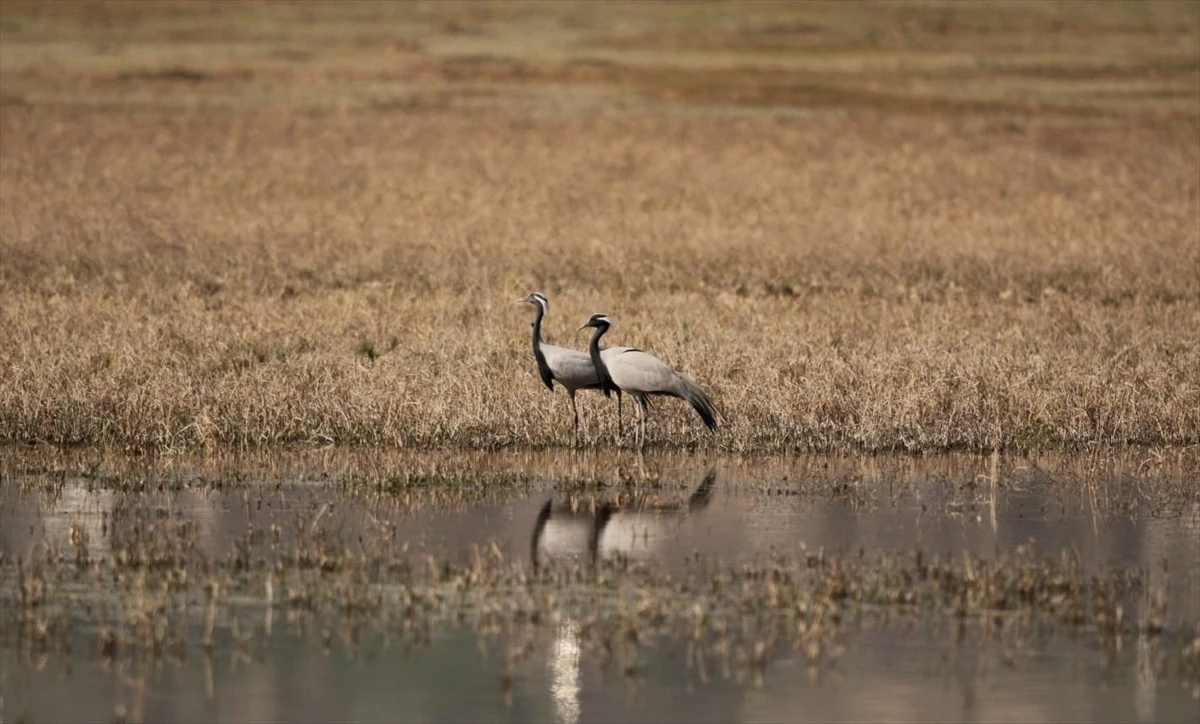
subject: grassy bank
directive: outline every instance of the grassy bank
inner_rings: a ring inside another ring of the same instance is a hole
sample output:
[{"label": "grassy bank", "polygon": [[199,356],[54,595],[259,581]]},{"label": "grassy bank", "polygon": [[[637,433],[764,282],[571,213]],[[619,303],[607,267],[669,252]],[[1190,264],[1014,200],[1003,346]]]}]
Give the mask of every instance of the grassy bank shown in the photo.
[{"label": "grassy bank", "polygon": [[[744,14],[719,6],[432,5],[361,4],[341,15],[321,5],[1,3],[0,15],[0,439],[165,450],[305,442],[487,448],[570,444],[566,397],[540,387],[529,346],[529,310],[510,301],[538,289],[551,298],[547,329],[555,343],[584,348],[578,326],[595,310],[615,319],[608,343],[643,347],[697,378],[729,418],[714,444],[727,450],[1068,449],[1096,444],[1189,445],[1200,443],[1200,107],[1196,9],[1187,3],[1110,5],[1094,17],[1039,6],[1036,12],[903,4],[875,17],[840,5],[751,5]],[[690,409],[667,400],[655,406],[649,444],[690,447],[708,439]],[[611,444],[616,412],[595,393],[580,393],[587,443]]]}]

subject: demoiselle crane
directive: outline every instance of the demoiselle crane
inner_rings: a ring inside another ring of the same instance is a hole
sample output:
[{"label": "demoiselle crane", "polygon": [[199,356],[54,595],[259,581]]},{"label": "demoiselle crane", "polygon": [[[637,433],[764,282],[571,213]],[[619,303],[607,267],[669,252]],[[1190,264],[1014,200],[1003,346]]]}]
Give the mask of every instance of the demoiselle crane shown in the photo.
[{"label": "demoiselle crane", "polygon": [[[548,299],[541,293],[535,292],[515,301],[529,304],[535,307],[532,336],[533,351],[539,374],[546,387],[552,391],[556,381],[566,390],[572,408],[574,441],[577,446],[579,439],[579,417],[575,396],[576,391],[582,389],[601,389],[594,365],[586,352],[569,349],[545,343],[542,339],[541,327],[544,316],[548,313]],[[621,433],[622,415],[620,393],[618,390],[618,437]],[[627,348],[612,348],[604,352],[608,354],[618,353]],[[606,398],[612,390],[604,390]]]},{"label": "demoiselle crane", "polygon": [[612,389],[628,393],[637,401],[640,413],[638,447],[644,447],[650,395],[663,395],[677,397],[688,402],[699,415],[709,430],[716,430],[719,413],[706,393],[692,378],[675,370],[662,360],[636,348],[611,348],[600,350],[600,340],[613,324],[606,314],[596,313],[580,329],[595,328],[589,347],[589,356],[594,365],[601,389],[605,391]]}]

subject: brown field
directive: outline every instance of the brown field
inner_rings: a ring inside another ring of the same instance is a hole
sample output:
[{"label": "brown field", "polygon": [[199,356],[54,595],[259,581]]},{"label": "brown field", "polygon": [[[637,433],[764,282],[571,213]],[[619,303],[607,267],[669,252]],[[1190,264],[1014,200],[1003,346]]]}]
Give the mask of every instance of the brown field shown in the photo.
[{"label": "brown field", "polygon": [[[541,387],[529,345],[530,310],[511,301],[536,289],[551,298],[550,341],[583,349],[588,337],[575,329],[596,310],[614,317],[607,344],[641,346],[698,379],[729,419],[711,442],[693,412],[674,399],[655,403],[650,445],[735,451],[1068,450],[1098,445],[1193,446],[1200,444],[1200,11],[1197,3],[666,3],[0,3],[0,441],[159,451],[302,443],[473,448],[568,446],[572,437],[565,393]],[[612,445],[616,403],[580,392],[586,444]]]}]

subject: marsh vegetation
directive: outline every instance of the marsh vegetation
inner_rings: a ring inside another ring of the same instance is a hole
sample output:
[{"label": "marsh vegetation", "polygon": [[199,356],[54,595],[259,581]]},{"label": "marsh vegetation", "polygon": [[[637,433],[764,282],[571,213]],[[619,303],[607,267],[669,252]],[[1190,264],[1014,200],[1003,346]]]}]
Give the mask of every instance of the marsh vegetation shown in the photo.
[{"label": "marsh vegetation", "polygon": [[[538,289],[554,300],[546,331],[551,342],[583,349],[587,338],[571,331],[598,310],[619,319],[610,343],[646,347],[701,382],[730,418],[714,444],[719,450],[899,451],[1079,449],[1091,445],[1193,445],[1200,442],[1200,242],[1197,10],[1189,3],[1106,3],[1094,12],[1067,5],[819,5],[414,5],[35,3],[4,2],[0,49],[0,331],[0,440],[157,451],[301,443],[478,448],[562,446],[570,442],[569,404],[541,390],[527,343],[528,316],[508,302]],[[649,445],[690,448],[705,440],[683,405],[664,404]],[[614,412],[588,392],[579,397],[589,441],[608,439]]]}]

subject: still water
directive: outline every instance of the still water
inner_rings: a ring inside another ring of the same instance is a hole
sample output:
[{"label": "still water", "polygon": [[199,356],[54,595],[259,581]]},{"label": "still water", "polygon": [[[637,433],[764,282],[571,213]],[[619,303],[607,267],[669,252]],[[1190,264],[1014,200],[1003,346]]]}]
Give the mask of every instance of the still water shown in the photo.
[{"label": "still water", "polygon": [[[1200,680],[1183,651],[1195,635],[1200,601],[1200,507],[1186,469],[1148,471],[1143,464],[1102,467],[1079,460],[941,459],[928,460],[641,458],[616,466],[598,459],[554,456],[499,462],[472,458],[443,481],[432,474],[398,484],[388,475],[363,476],[357,461],[317,474],[284,470],[169,474],[161,485],[147,472],[95,476],[9,466],[0,493],[0,539],[7,605],[16,601],[14,564],[85,539],[92,559],[111,555],[122,535],[122,512],[132,506],[195,532],[197,557],[219,561],[248,531],[329,529],[352,549],[365,537],[387,529],[393,558],[467,562],[482,549],[521,567],[619,558],[681,579],[700,560],[715,571],[773,557],[905,555],[1003,557],[1023,546],[1056,560],[1065,555],[1092,575],[1115,569],[1140,569],[1146,585],[1125,602],[1123,635],[1104,645],[1092,620],[1073,627],[1035,620],[993,631],[982,616],[959,620],[936,607],[914,615],[885,611],[841,626],[837,659],[815,662],[799,649],[776,646],[763,666],[749,668],[695,655],[685,637],[644,636],[633,665],[597,653],[581,643],[582,621],[570,614],[523,628],[529,654],[513,660],[510,646],[463,623],[434,627],[420,643],[394,635],[388,625],[362,626],[347,634],[336,610],[305,621],[286,615],[281,602],[243,594],[214,628],[211,649],[203,647],[199,613],[176,656],[104,656],[96,641],[101,628],[84,589],[66,613],[73,619],[68,645],[38,649],[11,615],[0,616],[0,715],[3,721],[715,721],[1199,721]],[[1148,635],[1143,626],[1156,590],[1165,609],[1163,633]],[[462,472],[481,467],[478,486]]]}]

